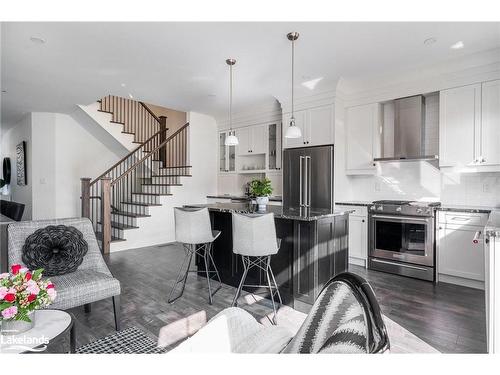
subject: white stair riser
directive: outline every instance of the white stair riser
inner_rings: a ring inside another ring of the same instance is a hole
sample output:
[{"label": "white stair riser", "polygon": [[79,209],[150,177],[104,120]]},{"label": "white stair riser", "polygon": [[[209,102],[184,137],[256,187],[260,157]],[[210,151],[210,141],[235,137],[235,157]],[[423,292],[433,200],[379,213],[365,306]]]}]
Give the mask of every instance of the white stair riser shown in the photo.
[{"label": "white stair riser", "polygon": [[179,184],[180,182],[180,178],[178,177],[167,176],[161,177],[156,177],[156,176],[152,178],[152,183],[157,184]]},{"label": "white stair riser", "polygon": [[[124,238],[123,237],[123,230],[121,230],[117,228],[112,227],[111,229],[111,233],[112,237]],[[102,232],[102,226],[101,224],[97,224],[97,230],[98,232]]]},{"label": "white stair riser", "polygon": [[142,192],[148,193],[165,194],[169,194],[170,192],[170,187],[166,186],[156,185],[143,185],[142,188]]},{"label": "white stair riser", "polygon": [[143,195],[139,194],[132,194],[132,200],[133,202],[144,203],[156,204],[160,204],[160,196]]},{"label": "white stair riser", "polygon": [[147,206],[142,206],[131,204],[121,203],[120,206],[120,210],[122,211],[143,215],[149,215],[149,207]]},{"label": "white stair riser", "polygon": [[112,214],[111,216],[111,220],[116,222],[125,223],[132,226],[138,226],[137,223],[137,218],[130,217],[117,214]]}]

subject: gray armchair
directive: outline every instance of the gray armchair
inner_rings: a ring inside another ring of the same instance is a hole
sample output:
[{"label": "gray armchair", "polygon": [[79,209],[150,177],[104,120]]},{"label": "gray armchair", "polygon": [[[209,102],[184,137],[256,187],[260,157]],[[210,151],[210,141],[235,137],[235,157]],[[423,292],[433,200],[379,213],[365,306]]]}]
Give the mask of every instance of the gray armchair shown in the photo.
[{"label": "gray armchair", "polygon": [[82,232],[84,238],[88,245],[88,251],[84,258],[82,263],[75,272],[57,276],[49,277],[56,287],[57,297],[50,308],[63,310],[84,305],[86,312],[90,312],[91,303],[112,297],[116,330],[120,330],[120,283],[110,272],[101,254],[90,219],[84,218],[65,219],[30,221],[26,221],[10,224],[7,229],[8,235],[8,258],[9,266],[13,264],[23,264],[22,257],[22,249],[27,237],[39,229],[51,225],[61,225],[72,226]]}]

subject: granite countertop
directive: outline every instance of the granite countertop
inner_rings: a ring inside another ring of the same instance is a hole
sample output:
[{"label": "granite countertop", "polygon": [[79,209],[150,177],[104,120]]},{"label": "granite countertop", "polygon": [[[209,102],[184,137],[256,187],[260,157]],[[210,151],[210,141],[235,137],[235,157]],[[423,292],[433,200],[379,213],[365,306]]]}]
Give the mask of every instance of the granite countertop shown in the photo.
[{"label": "granite countertop", "polygon": [[477,206],[457,205],[441,204],[441,206],[435,208],[438,210],[443,211],[463,212],[474,213],[489,213],[493,211],[498,208],[482,206]]},{"label": "granite countertop", "polygon": [[198,204],[184,205],[184,207],[191,208],[198,208],[207,207],[210,211],[215,211],[233,213],[273,213],[276,218],[296,220],[307,221],[314,221],[323,218],[337,216],[342,216],[350,213],[353,211],[345,210],[340,210],[318,209],[312,208],[308,209],[292,208],[284,208],[281,206],[268,205],[265,212],[259,212],[257,209],[257,205],[249,203],[216,203],[212,204]]},{"label": "granite countertop", "polygon": [[334,203],[337,205],[341,205],[356,206],[363,206],[368,207],[372,205],[374,203],[370,201],[339,201]]},{"label": "granite countertop", "polygon": [[[249,201],[250,197],[242,195],[221,194],[220,194],[218,195],[208,195],[207,198],[213,198],[232,199],[241,199],[239,200],[248,199]],[[280,196],[272,196],[268,198],[271,201],[277,201],[281,202],[282,201],[282,197]]]}]

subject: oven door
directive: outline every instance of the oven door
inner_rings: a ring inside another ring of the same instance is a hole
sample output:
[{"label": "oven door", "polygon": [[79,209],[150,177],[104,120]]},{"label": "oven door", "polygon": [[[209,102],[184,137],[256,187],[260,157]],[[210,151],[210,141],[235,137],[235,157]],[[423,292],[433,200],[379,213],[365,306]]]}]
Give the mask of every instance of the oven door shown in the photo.
[{"label": "oven door", "polygon": [[389,215],[373,214],[370,218],[370,256],[374,257],[387,259],[428,266],[434,266],[434,217],[420,217]]}]

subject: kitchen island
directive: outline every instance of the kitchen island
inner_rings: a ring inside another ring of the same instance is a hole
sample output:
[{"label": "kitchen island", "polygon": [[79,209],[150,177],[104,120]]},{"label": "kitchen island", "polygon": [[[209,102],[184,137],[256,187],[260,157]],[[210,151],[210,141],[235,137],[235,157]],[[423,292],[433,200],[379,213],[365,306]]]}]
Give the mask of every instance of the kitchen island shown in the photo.
[{"label": "kitchen island", "polygon": [[[274,213],[277,237],[281,239],[281,246],[279,252],[271,258],[271,266],[275,275],[284,303],[303,311],[307,311],[326,282],[337,274],[347,271],[348,265],[348,216],[351,211],[316,209],[284,208],[280,206],[274,206],[268,205],[265,213]],[[237,287],[243,272],[243,267],[240,257],[234,254],[232,250],[232,213],[259,213],[256,205],[245,203],[188,204],[184,207],[208,207],[213,229],[221,231],[221,235],[214,243],[213,255],[223,283]],[[253,268],[248,274],[246,284],[265,284],[264,272]],[[204,266],[197,261],[198,269],[202,271]],[[258,293],[263,292],[258,290],[251,290]]]}]

